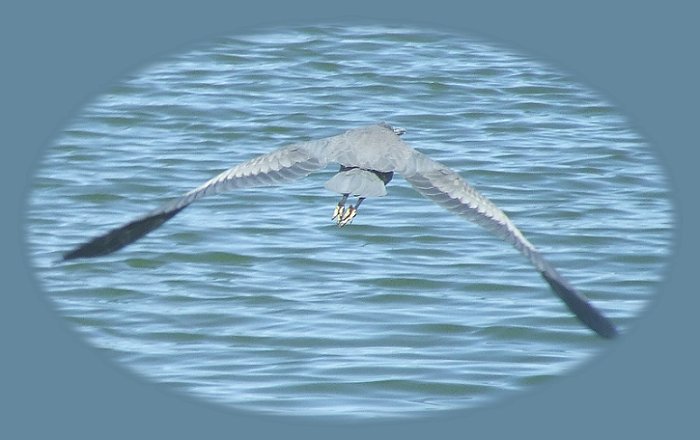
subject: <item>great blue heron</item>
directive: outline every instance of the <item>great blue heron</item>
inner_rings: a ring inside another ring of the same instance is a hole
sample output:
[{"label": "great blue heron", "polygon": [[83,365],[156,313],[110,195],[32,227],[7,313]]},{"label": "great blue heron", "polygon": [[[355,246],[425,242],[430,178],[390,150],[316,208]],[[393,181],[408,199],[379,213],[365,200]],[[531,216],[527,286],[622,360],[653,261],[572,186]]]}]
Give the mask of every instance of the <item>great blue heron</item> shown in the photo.
[{"label": "great blue heron", "polygon": [[[399,138],[405,131],[384,123],[350,130],[342,134],[322,139],[289,145],[232,167],[177,199],[131,222],[97,237],[64,254],[64,260],[109,254],[135,241],[158,227],[195,201],[207,195],[233,189],[281,184],[307,175],[323,168],[332,162],[340,164],[340,170],[325,184],[326,188],[342,195],[331,217],[341,227],[350,223],[357,214],[359,206],[366,197],[386,196],[385,185],[392,179],[394,172],[398,172],[420,193],[443,207],[484,227],[510,243],[528,258],[557,295],[580,320],[602,337],[611,338],[617,335],[616,327],[570,285],[544,258],[502,211],[468,184],[454,171],[410,147]],[[344,206],[349,196],[357,196],[356,205]]]}]

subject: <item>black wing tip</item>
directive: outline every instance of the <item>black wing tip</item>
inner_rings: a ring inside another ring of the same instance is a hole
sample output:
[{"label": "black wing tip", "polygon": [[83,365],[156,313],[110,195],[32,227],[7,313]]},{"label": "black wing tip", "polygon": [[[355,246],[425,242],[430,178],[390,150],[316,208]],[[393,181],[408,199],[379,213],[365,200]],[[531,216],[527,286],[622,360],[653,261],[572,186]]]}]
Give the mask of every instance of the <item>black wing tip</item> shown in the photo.
[{"label": "black wing tip", "polygon": [[66,261],[79,258],[85,258],[96,257],[110,254],[132,243],[157,228],[175,215],[187,206],[186,205],[176,209],[149,215],[112,230],[89,241],[63,254],[62,261]]},{"label": "black wing tip", "polygon": [[66,261],[83,258],[89,258],[107,255],[116,251],[129,244],[131,242],[123,243],[110,243],[113,236],[110,236],[111,233],[120,232],[121,228],[104,235],[96,237],[89,241],[63,254],[61,261]]},{"label": "black wing tip", "polygon": [[84,251],[84,245],[76,248],[63,254],[60,261],[64,262],[75,259],[84,258],[95,256],[98,256]]},{"label": "black wing tip", "polygon": [[564,302],[571,311],[575,314],[578,319],[601,337],[607,339],[613,339],[617,337],[619,333],[615,325],[598,310],[570,286],[560,277],[554,272],[542,271],[541,274],[554,291]]},{"label": "black wing tip", "polygon": [[616,326],[607,318],[600,314],[599,318],[599,322],[595,324],[595,327],[589,324],[589,327],[594,331],[601,337],[605,339],[614,339],[619,336],[619,332]]},{"label": "black wing tip", "polygon": [[104,236],[100,236],[92,240],[77,247],[70,251],[66,252],[62,255],[61,261],[67,261],[75,259],[95,257],[107,255],[127,245],[111,248],[103,247],[103,242]]}]

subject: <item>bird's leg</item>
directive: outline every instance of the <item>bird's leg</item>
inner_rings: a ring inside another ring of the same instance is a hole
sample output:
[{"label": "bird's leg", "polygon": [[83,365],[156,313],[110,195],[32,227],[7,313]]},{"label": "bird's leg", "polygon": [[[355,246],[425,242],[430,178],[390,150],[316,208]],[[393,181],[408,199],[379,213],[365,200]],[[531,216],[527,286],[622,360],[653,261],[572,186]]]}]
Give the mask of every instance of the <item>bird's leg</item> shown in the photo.
[{"label": "bird's leg", "polygon": [[349,193],[345,193],[347,194],[343,194],[341,199],[338,203],[334,210],[332,218],[333,221],[336,217],[339,224],[343,216],[345,211],[344,205],[349,195]]},{"label": "bird's leg", "polygon": [[355,206],[351,206],[345,210],[343,214],[339,217],[338,222],[338,227],[342,227],[350,223],[354,218],[357,214],[358,209],[360,205],[365,198],[363,197],[359,197],[357,202]]}]

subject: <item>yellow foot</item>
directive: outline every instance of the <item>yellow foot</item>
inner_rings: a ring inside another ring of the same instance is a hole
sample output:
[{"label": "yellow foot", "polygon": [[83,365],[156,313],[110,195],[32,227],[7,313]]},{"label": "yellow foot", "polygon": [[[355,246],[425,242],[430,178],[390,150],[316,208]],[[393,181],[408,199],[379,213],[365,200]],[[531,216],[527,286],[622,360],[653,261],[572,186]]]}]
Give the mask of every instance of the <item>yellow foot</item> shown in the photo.
[{"label": "yellow foot", "polygon": [[350,223],[354,218],[357,214],[357,210],[355,207],[351,206],[349,208],[345,209],[343,213],[342,214],[338,216],[338,227],[342,227]]},{"label": "yellow foot", "polygon": [[345,208],[344,206],[339,204],[335,208],[331,220],[335,220],[336,218],[338,219],[338,223],[340,222],[345,212]]}]

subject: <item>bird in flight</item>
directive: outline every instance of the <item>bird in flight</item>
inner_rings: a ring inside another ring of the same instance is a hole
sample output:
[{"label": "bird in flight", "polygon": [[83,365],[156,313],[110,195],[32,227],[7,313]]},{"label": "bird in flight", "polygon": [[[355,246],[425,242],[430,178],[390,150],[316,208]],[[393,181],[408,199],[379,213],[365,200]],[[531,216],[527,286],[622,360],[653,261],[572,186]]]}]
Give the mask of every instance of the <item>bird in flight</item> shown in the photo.
[{"label": "bird in flight", "polygon": [[[360,205],[366,198],[386,196],[386,186],[391,180],[395,172],[403,176],[419,193],[450,211],[480,225],[511,244],[529,260],[556,294],[579,320],[603,338],[614,338],[618,333],[613,323],[571,286],[524,236],[503,211],[472,187],[454,171],[412,148],[400,138],[405,130],[384,123],[349,130],[336,136],[289,145],[234,166],[178,198],[126,224],[88,241],[63,255],[64,260],[101,256],[114,252],[135,241],[157,228],[200,198],[227,190],[283,184],[304,177],[333,163],[341,165],[339,171],[325,184],[325,188],[342,195],[331,216],[339,227],[347,226],[357,216]],[[346,206],[349,197],[356,197],[356,203]]]}]

